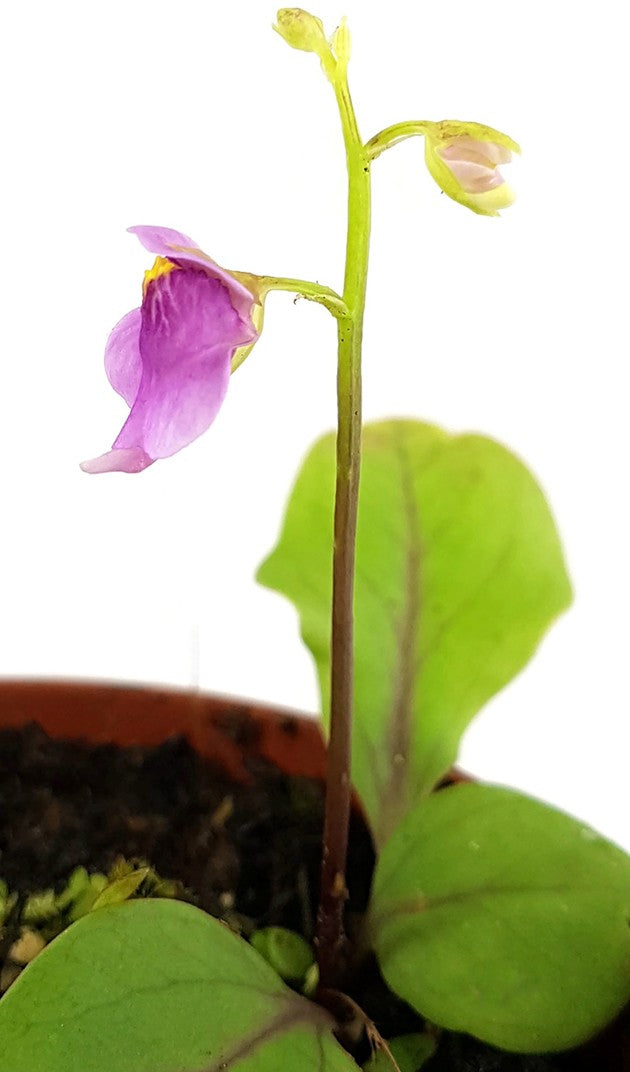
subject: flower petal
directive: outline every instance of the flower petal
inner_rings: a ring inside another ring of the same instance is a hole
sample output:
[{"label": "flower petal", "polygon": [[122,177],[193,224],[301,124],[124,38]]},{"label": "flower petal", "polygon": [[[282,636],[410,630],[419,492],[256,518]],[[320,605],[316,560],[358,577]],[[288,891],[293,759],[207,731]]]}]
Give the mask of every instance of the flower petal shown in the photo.
[{"label": "flower petal", "polygon": [[[198,247],[194,241],[180,232],[164,227],[139,225],[128,228],[129,232],[136,235],[144,247],[151,252],[169,259],[183,266],[199,265],[212,277],[221,280],[230,290],[233,305],[243,317],[251,318],[252,307],[257,301],[257,297],[229,272],[221,267]],[[257,336],[254,332],[249,341],[255,341]]]},{"label": "flower petal", "polygon": [[137,308],[125,315],[114,328],[110,334],[105,348],[105,368],[108,379],[115,391],[122,396],[130,407],[135,399],[141,378],[142,370],[140,351],[141,308]]},{"label": "flower petal", "polygon": [[443,158],[447,160],[455,160],[468,161],[492,167],[502,163],[509,163],[512,158],[512,151],[504,145],[496,143],[476,141],[465,135],[460,135],[450,142],[441,147],[439,151]]},{"label": "flower petal", "polygon": [[[481,193],[493,189],[505,182],[498,168],[485,166],[485,165],[465,160],[448,160],[448,165],[452,173],[465,191],[471,193]],[[442,153],[443,158],[446,153]]]},{"label": "flower petal", "polygon": [[170,228],[155,226],[138,225],[128,228],[128,232],[136,235],[141,243],[149,252],[166,257],[172,257],[174,248],[185,248],[201,252],[195,242],[190,238],[182,233]]},{"label": "flower petal", "polygon": [[467,167],[464,163],[459,164],[443,159],[442,147],[427,137],[425,141],[425,160],[430,173],[440,188],[452,199],[478,214],[493,216],[498,216],[500,210],[508,207],[514,202],[515,196],[513,189],[505,182],[499,173],[499,184],[482,183],[483,188],[479,190],[468,190],[462,179],[472,179],[471,175],[461,176],[456,167]]},{"label": "flower petal", "polygon": [[251,323],[244,323],[231,301],[231,295],[221,281],[197,269],[182,268],[160,276],[149,283],[142,308],[142,324],[140,334],[140,350],[142,361],[142,378],[129,416],[113,446],[115,450],[141,450],[152,459],[170,456],[195,439],[212,424],[225,395],[229,381],[231,357],[236,349],[251,339]]},{"label": "flower petal", "polygon": [[94,459],[81,463],[80,467],[85,473],[96,474],[117,471],[131,473],[138,473],[153,463],[154,459],[151,458],[140,449],[136,448],[112,450]]}]

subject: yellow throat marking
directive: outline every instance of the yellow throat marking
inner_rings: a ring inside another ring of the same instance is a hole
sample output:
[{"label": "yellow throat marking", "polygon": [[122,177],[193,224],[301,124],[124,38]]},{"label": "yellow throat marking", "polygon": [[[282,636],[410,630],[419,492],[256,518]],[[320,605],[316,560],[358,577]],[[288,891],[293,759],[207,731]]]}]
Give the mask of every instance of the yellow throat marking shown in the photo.
[{"label": "yellow throat marking", "polygon": [[149,286],[151,282],[169,273],[174,270],[179,270],[179,266],[168,259],[158,255],[151,269],[145,271],[143,281],[143,295],[146,295]]}]

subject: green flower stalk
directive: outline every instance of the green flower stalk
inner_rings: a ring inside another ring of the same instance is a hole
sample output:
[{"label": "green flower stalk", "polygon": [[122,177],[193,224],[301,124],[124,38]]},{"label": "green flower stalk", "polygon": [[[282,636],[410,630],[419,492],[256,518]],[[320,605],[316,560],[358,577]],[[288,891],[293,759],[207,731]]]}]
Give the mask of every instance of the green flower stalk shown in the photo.
[{"label": "green flower stalk", "polygon": [[316,943],[321,982],[324,987],[333,985],[343,972],[343,909],[347,894],[345,876],[351,794],[351,747],[353,704],[353,604],[356,536],[361,450],[361,351],[370,237],[371,161],[400,140],[419,134],[425,135],[425,158],[430,173],[445,193],[478,214],[495,215],[515,199],[496,165],[507,162],[519,146],[504,134],[479,124],[450,121],[405,123],[390,127],[365,144],[361,138],[347,80],[351,40],[345,19],[327,43],[321,21],[301,8],[279,10],[275,29],[293,48],[317,54],[337,99],[346,155],[348,182],[348,204],[345,275],[342,299],[347,311],[338,315],[337,426],[331,641],[330,729],[321,886]]},{"label": "green flower stalk", "polygon": [[345,876],[350,808],[351,748],[353,692],[353,596],[361,443],[361,347],[367,278],[370,229],[370,159],[360,135],[347,81],[350,38],[344,22],[328,45],[318,20],[299,9],[284,9],[278,12],[277,31],[294,47],[316,53],[334,90],[340,114],[348,172],[348,207],[345,274],[342,297],[348,312],[338,319],[337,405],[338,409],[331,638],[330,733],[320,901],[316,938],[321,984],[329,987],[337,977],[344,944],[343,909],[347,894]]}]

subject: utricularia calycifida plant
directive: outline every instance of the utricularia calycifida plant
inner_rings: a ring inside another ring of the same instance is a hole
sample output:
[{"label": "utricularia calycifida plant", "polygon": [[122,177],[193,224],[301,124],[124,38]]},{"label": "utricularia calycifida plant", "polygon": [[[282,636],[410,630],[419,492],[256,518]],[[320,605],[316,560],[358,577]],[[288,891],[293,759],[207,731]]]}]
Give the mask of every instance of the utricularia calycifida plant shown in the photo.
[{"label": "utricularia calycifida plant", "polygon": [[[375,952],[387,985],[432,1026],[415,1040],[383,1040],[375,1023],[368,1026],[380,1061],[411,1070],[425,1063],[440,1027],[469,1033],[497,1047],[525,1053],[568,1049],[588,1039],[614,1017],[630,996],[630,858],[580,823],[515,791],[464,783],[433,792],[453,764],[461,734],[480,707],[526,663],[549,624],[570,603],[571,593],[554,524],[542,492],[524,465],[498,443],[479,435],[455,435],[414,420],[361,423],[361,346],[370,228],[371,166],[378,156],[406,137],[423,136],[427,168],[443,192],[477,214],[493,216],[514,200],[500,169],[519,148],[506,134],[471,121],[399,122],[365,141],[360,134],[346,79],[351,40],[344,21],[328,41],[320,20],[299,8],[279,11],[276,29],[290,46],[317,55],[339,105],[348,169],[347,268],[341,293],[309,281],[232,272],[220,267],[187,236],[165,227],[131,228],[156,261],[143,278],[142,303],[116,326],[106,346],[106,373],[131,410],[110,451],[82,466],[87,472],[136,472],[175,453],[209,427],[224,399],[231,375],[250,353],[262,327],[264,300],[271,290],[290,290],[325,306],[338,326],[338,428],[315,445],[297,477],[277,546],[260,568],[259,580],[292,599],[300,613],[303,637],[316,659],[329,742],[321,895],[314,949],[291,933],[260,933],[248,944],[223,924],[182,901],[162,896],[119,904],[100,899],[37,956],[0,1002],[0,1049],[11,1072],[209,1072],[221,1069],[356,1069],[352,1053],[340,1043],[330,994],[342,992],[347,965]],[[344,915],[351,781],[359,791],[378,854],[369,909],[351,944]]]}]

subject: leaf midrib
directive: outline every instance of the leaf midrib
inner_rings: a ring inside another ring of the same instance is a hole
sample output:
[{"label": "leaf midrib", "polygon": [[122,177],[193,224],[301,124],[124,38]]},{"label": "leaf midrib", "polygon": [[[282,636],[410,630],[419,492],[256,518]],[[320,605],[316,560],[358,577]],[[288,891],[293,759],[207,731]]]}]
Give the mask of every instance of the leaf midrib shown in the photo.
[{"label": "leaf midrib", "polygon": [[404,558],[404,599],[395,626],[398,656],[391,704],[388,718],[387,762],[388,780],[382,794],[377,830],[377,841],[382,845],[391,832],[402,811],[406,810],[408,790],[408,770],[411,740],[411,727],[416,685],[418,678],[418,649],[421,600],[421,542],[419,521],[414,495],[413,479],[404,430],[400,427],[392,437],[399,465],[403,515],[407,537]]},{"label": "leaf midrib", "polygon": [[292,1002],[281,1012],[264,1026],[251,1032],[248,1036],[234,1046],[230,1052],[221,1056],[210,1065],[204,1068],[199,1072],[225,1072],[250,1055],[254,1051],[277,1035],[284,1033],[301,1024],[312,1024],[321,1047],[321,1032],[324,1026],[330,1026],[332,1019],[321,1006],[305,1002]]}]

